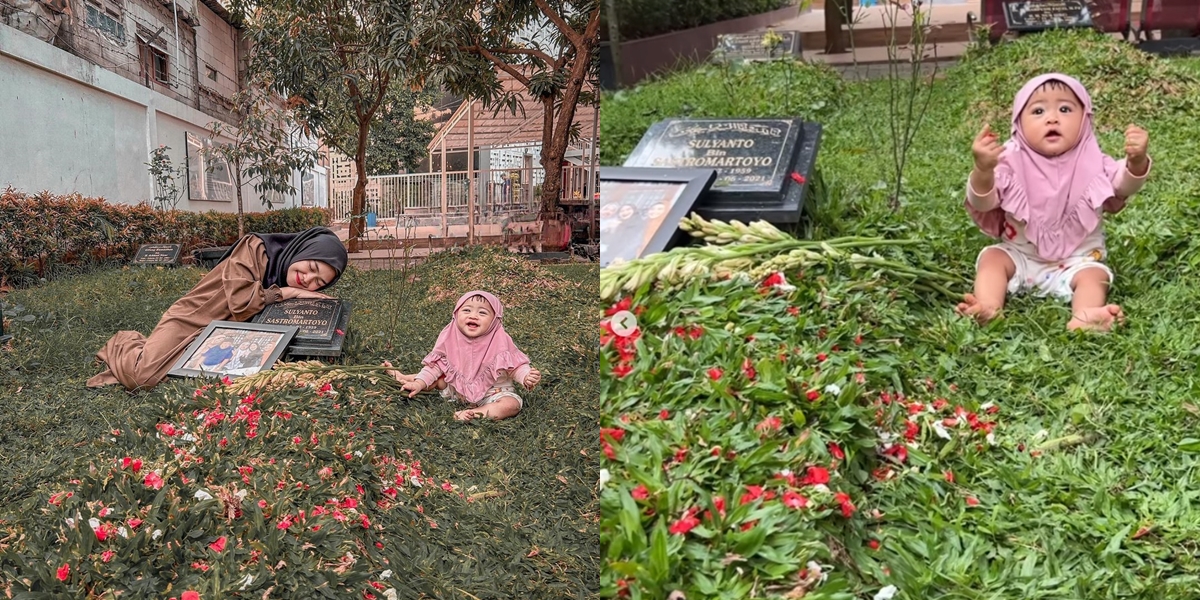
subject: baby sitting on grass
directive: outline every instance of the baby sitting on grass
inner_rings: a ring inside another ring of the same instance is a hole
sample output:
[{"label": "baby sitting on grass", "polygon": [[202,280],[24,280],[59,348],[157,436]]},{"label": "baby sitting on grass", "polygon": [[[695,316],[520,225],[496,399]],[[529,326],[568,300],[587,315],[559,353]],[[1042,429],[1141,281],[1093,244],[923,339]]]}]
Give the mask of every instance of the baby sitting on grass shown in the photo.
[{"label": "baby sitting on grass", "polygon": [[[502,325],[503,307],[495,295],[482,291],[472,291],[463,295],[456,303],[452,320],[440,333],[433,349],[424,359],[422,371],[412,376],[393,371],[389,371],[413,397],[421,391],[437,387],[445,398],[467,404],[469,408],[456,412],[455,417],[461,421],[480,417],[502,419],[514,416],[523,408],[523,400],[516,392],[516,383],[530,390],[540,381],[541,373],[532,367],[529,358],[517,348]],[[384,366],[393,366],[385,361]]]},{"label": "baby sitting on grass", "polygon": [[1105,302],[1114,274],[1104,262],[1106,254],[1102,215],[1122,211],[1128,198],[1142,188],[1152,164],[1147,154],[1148,133],[1130,124],[1125,133],[1125,159],[1118,162],[1102,152],[1094,135],[1092,102],[1082,83],[1068,76],[1054,73],[1033,78],[1018,92],[1012,108],[1012,138],[1002,145],[986,125],[973,143],[974,165],[967,187],[966,210],[985,233],[1002,241],[983,250],[977,259],[974,294],[966,294],[956,311],[987,323],[1002,310],[1007,294],[1030,292],[1039,297],[1049,296],[1072,303],[1072,315],[1067,328],[1105,331],[1125,319],[1121,307]]}]

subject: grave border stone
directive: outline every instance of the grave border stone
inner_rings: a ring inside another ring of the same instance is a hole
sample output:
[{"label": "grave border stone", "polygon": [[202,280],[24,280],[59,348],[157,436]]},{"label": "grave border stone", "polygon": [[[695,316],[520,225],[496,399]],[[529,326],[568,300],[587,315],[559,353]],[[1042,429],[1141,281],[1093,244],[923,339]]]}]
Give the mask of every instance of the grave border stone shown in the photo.
[{"label": "grave border stone", "polygon": [[[182,254],[182,244],[176,243],[149,243],[140,245],[134,257],[130,262],[131,266],[147,267],[154,266],[176,266],[180,264],[180,258]],[[170,247],[170,254],[171,260],[167,261],[151,261],[145,260],[139,261],[139,258],[145,250],[159,247]]]},{"label": "grave border stone", "polygon": [[265,357],[263,370],[270,370],[287,348],[298,331],[298,327],[245,322],[217,320],[210,323],[188,346],[169,371],[167,376],[182,377],[220,378],[226,376],[233,378],[243,376],[219,372],[213,372],[184,367],[206,341],[218,330],[237,330],[280,334],[271,352]]},{"label": "grave border stone", "polygon": [[[676,201],[663,218],[662,224],[674,223],[673,227],[660,227],[651,237],[639,256],[664,251],[685,241],[689,236],[677,227],[680,220],[693,210],[696,203],[710,188],[717,178],[717,171],[713,169],[684,169],[649,167],[610,167],[600,166],[598,176],[601,187],[605,181],[636,183],[662,183],[673,184],[683,187]],[[608,264],[601,255],[600,262],[601,269]],[[602,192],[601,197],[601,210],[604,205],[604,196]],[[601,247],[605,244],[601,234]]]},{"label": "grave border stone", "polygon": [[[769,32],[756,32],[721,34],[716,36],[716,43],[714,49],[710,55],[710,60],[720,63],[735,62],[739,63],[766,62],[787,59],[799,59],[803,57],[803,50],[801,40],[801,32],[794,30],[772,31],[783,40],[775,50],[778,55],[770,56],[761,42]],[[748,38],[752,36],[757,40],[757,48],[761,49],[761,56],[750,53],[730,55],[723,47],[724,39]]]},{"label": "grave border stone", "polygon": [[1015,5],[1036,6],[1046,6],[1047,3],[1034,0],[1005,0],[1002,4],[1006,28],[1010,31],[1021,33],[1035,32],[1058,28],[1091,28],[1095,26],[1093,16],[1086,0],[1058,0],[1065,4],[1069,2],[1074,2],[1078,4],[1076,12],[1087,11],[1087,19],[1076,22],[1037,22],[1031,23],[1027,21],[1020,23],[1014,21],[1014,9]]}]

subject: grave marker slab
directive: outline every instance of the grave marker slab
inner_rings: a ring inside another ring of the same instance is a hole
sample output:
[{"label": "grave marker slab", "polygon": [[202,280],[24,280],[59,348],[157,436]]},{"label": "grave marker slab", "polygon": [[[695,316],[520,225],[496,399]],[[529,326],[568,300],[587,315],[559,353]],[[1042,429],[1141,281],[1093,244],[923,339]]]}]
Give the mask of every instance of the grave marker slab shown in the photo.
[{"label": "grave marker slab", "polygon": [[802,55],[799,32],[795,31],[780,31],[774,32],[781,41],[776,46],[770,47],[763,45],[766,32],[729,34],[717,35],[717,44],[711,55],[713,60],[719,62],[743,62],[766,61],[784,58],[798,58]]},{"label": "grave marker slab", "polygon": [[1067,27],[1093,27],[1092,16],[1086,0],[1013,0],[1004,3],[1004,12],[1007,28],[1013,31],[1025,32]]},{"label": "grave marker slab", "polygon": [[135,256],[130,263],[135,266],[173,266],[179,264],[179,260],[182,248],[182,244],[145,244],[140,246]]},{"label": "grave marker slab", "polygon": [[298,328],[297,334],[287,349],[288,357],[304,356],[331,357],[340,357],[351,310],[349,302],[339,299],[291,299],[271,305],[250,320],[253,322],[274,325],[294,326]]},{"label": "grave marker slab", "polygon": [[693,210],[706,218],[743,221],[764,220],[777,225],[787,225],[799,222],[809,178],[814,168],[821,130],[821,125],[794,118],[759,119],[677,119],[663,120],[651,126],[625,163],[625,167],[682,168],[714,168],[719,173],[712,187],[697,202]]}]

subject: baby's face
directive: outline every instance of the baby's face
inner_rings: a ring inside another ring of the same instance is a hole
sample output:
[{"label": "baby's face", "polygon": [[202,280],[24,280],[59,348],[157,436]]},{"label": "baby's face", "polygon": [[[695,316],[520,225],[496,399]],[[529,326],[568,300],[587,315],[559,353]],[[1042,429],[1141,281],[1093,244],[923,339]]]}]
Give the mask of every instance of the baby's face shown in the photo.
[{"label": "baby's face", "polygon": [[489,302],[469,299],[463,305],[455,315],[455,322],[458,329],[469,338],[474,338],[482,335],[489,330],[495,317]]},{"label": "baby's face", "polygon": [[1023,135],[1033,150],[1045,156],[1052,157],[1059,156],[1075,147],[1080,138],[1084,112],[1082,104],[1072,91],[1064,86],[1049,87],[1045,86],[1036,91],[1030,98],[1020,114],[1019,125]]}]

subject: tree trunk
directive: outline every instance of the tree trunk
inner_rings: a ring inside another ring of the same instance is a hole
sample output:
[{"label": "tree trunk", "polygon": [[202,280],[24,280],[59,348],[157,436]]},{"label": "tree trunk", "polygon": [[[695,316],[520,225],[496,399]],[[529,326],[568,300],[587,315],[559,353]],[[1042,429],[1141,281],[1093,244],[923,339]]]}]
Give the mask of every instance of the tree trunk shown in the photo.
[{"label": "tree trunk", "polygon": [[352,195],[352,211],[348,241],[348,252],[353,253],[359,250],[359,241],[365,236],[365,189],[367,184],[366,161],[366,150],[370,119],[359,124],[359,134],[355,157],[355,163],[357,176]]},{"label": "tree trunk", "polygon": [[237,203],[237,214],[238,236],[239,241],[245,234],[242,183],[241,165],[239,160],[233,166],[235,172],[235,176]]},{"label": "tree trunk", "polygon": [[[544,170],[544,180],[541,191],[542,213],[543,218],[548,218],[556,214],[561,194],[562,162],[565,153],[568,137],[566,128],[555,128],[554,115],[554,97],[546,97],[542,99],[544,106],[543,135],[540,162]],[[562,110],[566,113],[568,106],[564,101]],[[574,107],[572,103],[571,113]]]},{"label": "tree trunk", "polygon": [[606,0],[610,55],[614,72],[615,87],[621,89],[621,62],[619,53],[620,39],[618,16],[616,9],[616,0]]},{"label": "tree trunk", "polygon": [[845,23],[844,16],[848,14],[847,7],[852,0],[826,0],[824,12],[825,16],[825,54],[832,54],[845,53],[846,49],[842,34],[842,27]]},{"label": "tree trunk", "polygon": [[589,21],[581,38],[582,43],[576,46],[569,77],[565,86],[559,113],[554,115],[555,100],[551,97],[542,98],[544,106],[543,135],[541,161],[545,174],[542,192],[543,215],[556,214],[562,187],[562,161],[566,150],[571,128],[580,94],[591,66],[591,58],[598,45],[599,37],[599,5],[590,16]]}]

